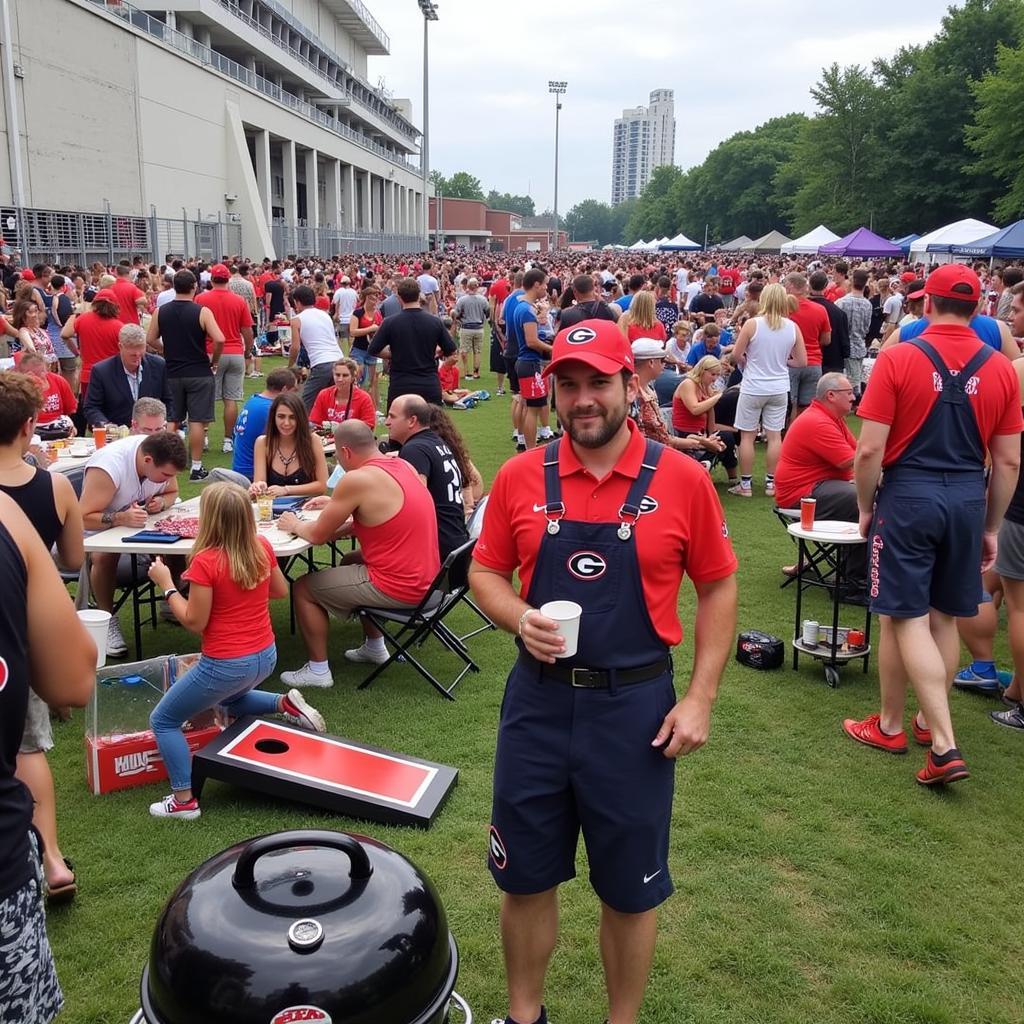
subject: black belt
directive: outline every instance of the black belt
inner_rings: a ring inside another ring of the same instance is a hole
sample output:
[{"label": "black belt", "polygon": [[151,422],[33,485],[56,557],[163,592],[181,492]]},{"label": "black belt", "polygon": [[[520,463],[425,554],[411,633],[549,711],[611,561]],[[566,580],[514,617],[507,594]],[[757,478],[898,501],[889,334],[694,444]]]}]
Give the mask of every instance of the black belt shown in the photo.
[{"label": "black belt", "polygon": [[541,672],[544,679],[568,684],[576,688],[597,689],[609,689],[614,678],[614,686],[627,685],[648,681],[672,671],[672,661],[668,655],[656,662],[636,668],[610,670],[540,664]]}]

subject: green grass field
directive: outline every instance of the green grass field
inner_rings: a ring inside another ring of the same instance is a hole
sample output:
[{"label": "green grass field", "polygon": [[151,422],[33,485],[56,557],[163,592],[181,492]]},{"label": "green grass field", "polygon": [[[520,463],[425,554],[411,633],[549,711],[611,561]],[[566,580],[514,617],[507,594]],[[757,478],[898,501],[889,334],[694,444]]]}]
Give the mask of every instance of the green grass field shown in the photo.
[{"label": "green grass field", "polygon": [[[707,748],[678,763],[671,866],[678,891],[662,910],[659,943],[642,1019],[649,1022],[861,1024],[1007,1024],[1024,1020],[1019,966],[1024,930],[1014,868],[1024,835],[1020,789],[1021,737],[989,722],[990,700],[953,695],[954,718],[973,778],[948,793],[922,790],[913,780],[924,753],[898,757],[856,746],[840,732],[840,720],[878,709],[875,658],[867,676],[852,665],[843,670],[840,689],[826,688],[820,665],[804,658],[801,669],[759,673],[728,662]],[[466,677],[453,704],[441,699],[413,670],[399,665],[366,691],[356,690],[363,668],[345,664],[341,651],[357,642],[357,623],[332,625],[333,690],[312,693],[332,732],[458,766],[459,784],[431,830],[389,828],[338,817],[210,782],[204,794],[203,817],[194,823],[153,820],[146,807],[167,792],[162,784],[95,798],[85,788],[82,712],[58,727],[51,761],[57,781],[61,846],[77,865],[80,892],[73,904],[49,913],[49,931],[65,995],[67,1024],[125,1024],[137,1007],[139,981],[157,914],[186,873],[227,845],[267,832],[308,827],[366,832],[396,847],[427,871],[438,887],[462,955],[458,987],[482,1022],[505,1013],[503,970],[497,923],[499,897],[485,865],[494,740],[503,685],[515,651],[510,636],[490,632],[472,641],[481,672]],[[726,495],[722,470],[715,475],[740,563],[740,625],[791,637],[794,593],[779,590],[781,564],[792,560],[793,548],[762,495],[745,501]],[[549,977],[547,1004],[554,1024],[598,1024],[605,1016],[602,979],[595,938],[598,906],[588,886],[581,844],[580,878],[563,888],[561,937]],[[487,481],[511,452],[506,398],[495,398],[456,419]],[[198,638],[165,623],[145,635],[145,654],[198,650]],[[280,670],[305,661],[300,641],[288,631],[287,601],[274,606]],[[686,642],[675,654],[679,685],[685,687],[691,652]],[[447,671],[454,660],[435,646],[424,649],[429,663]],[[222,464],[220,425],[212,426],[209,465]],[[692,618],[693,593],[686,585],[680,602],[685,628]],[[823,598],[810,596],[807,612],[825,614]],[[1008,662],[1004,635],[996,646],[1001,666]],[[844,622],[859,624],[861,609],[850,608]]]}]

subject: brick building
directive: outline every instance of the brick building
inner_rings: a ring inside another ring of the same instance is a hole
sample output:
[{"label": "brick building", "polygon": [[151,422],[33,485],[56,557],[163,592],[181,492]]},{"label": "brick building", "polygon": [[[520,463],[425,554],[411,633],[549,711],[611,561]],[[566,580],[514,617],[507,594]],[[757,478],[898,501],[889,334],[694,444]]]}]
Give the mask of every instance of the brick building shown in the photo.
[{"label": "brick building", "polygon": [[[484,201],[441,198],[441,227],[444,244],[467,248],[494,251],[522,250],[544,252],[549,250],[552,230],[539,227],[528,227],[523,224],[524,218],[515,213],[490,209]],[[432,246],[437,236],[437,198],[430,198],[429,219]],[[565,248],[568,243],[567,232],[559,230],[559,248]],[[535,224],[537,218],[530,218]]]}]

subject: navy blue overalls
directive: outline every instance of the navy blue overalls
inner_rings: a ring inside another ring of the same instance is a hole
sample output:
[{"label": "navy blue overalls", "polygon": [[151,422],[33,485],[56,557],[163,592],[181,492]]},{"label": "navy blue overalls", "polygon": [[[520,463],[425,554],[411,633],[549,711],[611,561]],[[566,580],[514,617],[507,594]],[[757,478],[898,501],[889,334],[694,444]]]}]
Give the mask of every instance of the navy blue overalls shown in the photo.
[{"label": "navy blue overalls", "polygon": [[573,877],[578,832],[582,829],[587,848],[591,882],[602,901],[622,912],[637,913],[659,905],[672,891],[667,861],[675,763],[649,745],[675,701],[669,652],[653,626],[645,603],[634,531],[642,528],[642,502],[664,449],[648,440],[642,467],[619,511],[617,523],[591,523],[573,519],[561,500],[558,439],[544,451],[545,515],[547,521],[527,599],[534,608],[552,600],[573,600],[583,607],[577,654],[550,666],[536,661],[523,648],[506,684],[496,757],[489,865],[498,886],[511,893],[539,893]]},{"label": "navy blue overalls", "polygon": [[995,351],[983,343],[959,373],[951,372],[933,346],[923,336],[905,341],[925,354],[931,362],[942,391],[924,422],[896,463],[886,468],[869,539],[868,589],[873,612],[909,619],[926,614],[929,607],[957,617],[974,615],[982,598],[980,563],[986,499],[984,475],[985,449],[969,396],[974,375]]}]

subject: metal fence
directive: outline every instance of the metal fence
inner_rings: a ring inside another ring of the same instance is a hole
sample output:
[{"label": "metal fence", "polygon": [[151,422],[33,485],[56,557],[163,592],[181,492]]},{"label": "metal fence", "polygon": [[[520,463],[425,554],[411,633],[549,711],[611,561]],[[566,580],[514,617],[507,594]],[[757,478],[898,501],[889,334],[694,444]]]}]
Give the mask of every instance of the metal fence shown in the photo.
[{"label": "metal fence", "polygon": [[279,257],[290,256],[309,256],[314,255],[327,257],[343,253],[369,252],[382,253],[407,253],[423,251],[424,245],[422,237],[412,235],[386,234],[358,231],[343,231],[336,228],[317,228],[276,223],[271,228],[275,250]]},{"label": "metal fence", "polygon": [[[159,263],[166,254],[212,261],[227,255],[242,255],[241,224],[207,216],[168,218],[152,213],[149,217],[0,206],[0,232],[7,247],[20,250],[23,265],[30,266],[37,262],[88,267],[95,260],[107,265],[142,255],[149,262]],[[273,224],[272,238],[278,257],[294,255],[328,257],[342,253],[365,252],[396,253],[423,251],[424,245],[421,236],[354,231],[348,233],[335,228],[312,228],[299,225]],[[245,253],[252,259],[262,259],[266,253]]]}]

